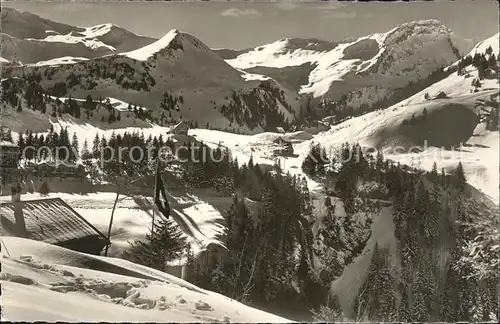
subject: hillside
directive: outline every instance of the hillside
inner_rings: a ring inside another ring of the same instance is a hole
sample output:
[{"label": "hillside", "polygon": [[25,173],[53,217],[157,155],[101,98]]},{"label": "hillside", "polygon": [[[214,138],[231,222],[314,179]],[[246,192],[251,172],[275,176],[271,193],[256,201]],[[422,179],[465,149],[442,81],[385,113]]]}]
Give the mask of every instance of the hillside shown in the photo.
[{"label": "hillside", "polygon": [[[424,102],[429,100],[424,97],[428,94],[429,98],[433,98],[440,93],[444,93],[447,97],[452,99],[470,96],[471,92],[477,91],[498,89],[499,85],[499,81],[498,77],[491,76],[480,81],[477,87],[472,83],[479,77],[478,72],[478,68],[471,63],[463,66],[460,72],[454,70],[458,68],[460,60],[458,60],[446,68],[451,72],[449,76],[433,84],[419,92],[395,105],[398,106],[404,106],[404,105]],[[472,50],[463,57],[473,57],[477,54],[485,54],[490,46],[493,54],[498,58],[500,52],[499,45],[499,33],[493,36],[476,44]]]},{"label": "hillside", "polygon": [[473,46],[472,42],[459,38],[439,21],[427,20],[401,24],[387,33],[371,35],[354,40],[346,40],[338,43],[318,42],[303,40],[286,39],[258,47],[239,55],[235,58],[227,60],[229,64],[241,69],[275,77],[278,71],[284,69],[292,69],[301,81],[299,92],[317,98],[322,98],[335,103],[337,109],[353,108],[355,110],[389,99],[397,94],[398,98],[405,95],[400,92],[413,92],[415,87],[426,87],[417,84],[440,69],[446,67],[468,52]]}]

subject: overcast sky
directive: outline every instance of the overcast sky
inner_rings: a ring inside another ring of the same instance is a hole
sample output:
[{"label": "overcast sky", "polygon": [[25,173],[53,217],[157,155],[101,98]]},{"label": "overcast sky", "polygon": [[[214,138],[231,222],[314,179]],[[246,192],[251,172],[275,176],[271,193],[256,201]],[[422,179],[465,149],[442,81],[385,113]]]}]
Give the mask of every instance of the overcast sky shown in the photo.
[{"label": "overcast sky", "polygon": [[6,2],[2,1],[2,5],[37,14],[45,18],[77,26],[89,26],[109,22],[116,24],[138,34],[160,38],[171,29],[175,28],[194,35],[212,48],[227,48],[240,49],[253,47],[287,37],[308,37],[334,41],[346,38],[362,36],[377,32],[386,32],[399,23],[413,20],[432,19],[440,20],[460,36],[478,41],[491,36],[498,32],[498,3],[493,0],[463,0],[434,2],[394,3],[324,3],[302,3],[286,1],[276,2],[157,2],[97,2],[91,3],[73,2]]}]

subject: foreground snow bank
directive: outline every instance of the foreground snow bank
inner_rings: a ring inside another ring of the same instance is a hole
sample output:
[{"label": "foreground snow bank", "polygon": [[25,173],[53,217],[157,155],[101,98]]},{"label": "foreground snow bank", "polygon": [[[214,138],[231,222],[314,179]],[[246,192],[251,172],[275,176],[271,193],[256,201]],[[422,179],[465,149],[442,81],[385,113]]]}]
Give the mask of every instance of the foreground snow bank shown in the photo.
[{"label": "foreground snow bank", "polygon": [[13,237],[2,237],[2,271],[0,278],[2,285],[2,320],[19,321],[73,321],[148,322],[289,322],[289,320],[249,307],[222,295],[204,290],[168,274],[123,260],[89,255],[36,241]]}]

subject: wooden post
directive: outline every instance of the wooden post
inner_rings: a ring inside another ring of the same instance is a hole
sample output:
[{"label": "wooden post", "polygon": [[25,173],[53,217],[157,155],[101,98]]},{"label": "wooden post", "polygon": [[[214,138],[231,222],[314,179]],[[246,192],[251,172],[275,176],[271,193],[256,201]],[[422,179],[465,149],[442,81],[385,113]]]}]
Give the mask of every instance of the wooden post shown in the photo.
[{"label": "wooden post", "polygon": [[[154,175],[154,185],[152,199],[153,197],[153,205],[156,203],[155,202],[155,198],[158,184],[157,183],[157,179],[159,168],[159,157],[157,157],[157,162]],[[154,230],[155,212],[154,206],[153,207],[152,205],[152,217],[151,234],[153,234]]]},{"label": "wooden post", "polygon": [[105,256],[109,255],[108,254],[108,250],[111,243],[110,237],[111,235],[111,231],[113,222],[114,214],[119,196],[119,187],[117,190],[116,196],[113,207],[111,215],[110,222],[108,228],[107,238],[108,240],[105,251]]},{"label": "wooden post", "polygon": [[6,251],[8,256],[11,257],[11,255],[8,250],[6,245],[2,239],[0,238],[1,243],[2,243],[5,248],[5,252]]},{"label": "wooden post", "polygon": [[152,234],[154,230],[155,218],[155,211],[153,206],[152,213],[152,221],[151,228],[151,232]]},{"label": "wooden post", "polygon": [[[151,233],[151,235],[152,239],[154,235],[155,211],[154,207],[155,203],[155,199],[158,183],[157,185],[157,180],[159,168],[159,157],[157,157],[157,163],[154,175],[154,180],[153,197],[152,195],[153,200],[152,213]],[[152,266],[153,264],[153,259],[154,257],[152,253],[150,262]],[[163,264],[163,268],[165,269],[166,264]]]}]

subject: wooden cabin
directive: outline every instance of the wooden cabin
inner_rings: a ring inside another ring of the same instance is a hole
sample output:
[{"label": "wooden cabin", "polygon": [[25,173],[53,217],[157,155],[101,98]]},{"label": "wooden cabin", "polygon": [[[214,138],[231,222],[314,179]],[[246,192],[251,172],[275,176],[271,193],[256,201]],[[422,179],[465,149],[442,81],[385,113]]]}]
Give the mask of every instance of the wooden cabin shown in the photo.
[{"label": "wooden cabin", "polygon": [[185,121],[180,121],[180,122],[172,127],[169,132],[171,134],[179,135],[183,135],[187,136],[188,135],[188,131],[190,128],[187,122]]},{"label": "wooden cabin", "polygon": [[12,198],[11,202],[0,204],[0,221],[2,225],[2,235],[21,237],[44,242],[76,251],[95,255],[99,255],[104,248],[109,242],[105,236],[84,218],[60,198],[53,198],[21,201],[21,189],[19,185],[16,187],[12,188]]}]

